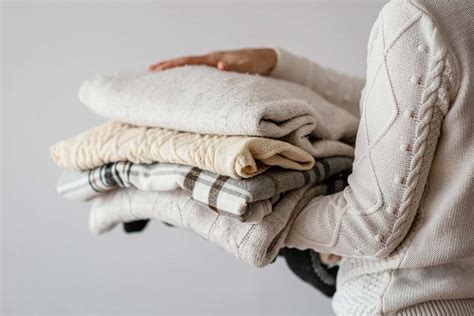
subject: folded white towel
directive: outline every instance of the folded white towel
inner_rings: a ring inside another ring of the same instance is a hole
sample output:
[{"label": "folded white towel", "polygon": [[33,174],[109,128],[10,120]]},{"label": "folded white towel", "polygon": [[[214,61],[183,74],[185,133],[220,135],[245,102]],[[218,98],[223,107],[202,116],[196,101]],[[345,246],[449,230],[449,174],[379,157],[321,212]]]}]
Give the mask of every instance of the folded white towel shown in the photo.
[{"label": "folded white towel", "polygon": [[319,140],[333,141],[355,139],[358,122],[357,118],[327,101],[308,88],[282,80],[260,76],[221,71],[205,66],[185,66],[161,72],[119,74],[107,77],[103,76],[94,80],[86,81],[82,86],[79,93],[80,100],[94,112],[108,118],[140,126],[150,126],[206,134],[257,136],[280,139],[291,143],[311,153],[321,152]]}]

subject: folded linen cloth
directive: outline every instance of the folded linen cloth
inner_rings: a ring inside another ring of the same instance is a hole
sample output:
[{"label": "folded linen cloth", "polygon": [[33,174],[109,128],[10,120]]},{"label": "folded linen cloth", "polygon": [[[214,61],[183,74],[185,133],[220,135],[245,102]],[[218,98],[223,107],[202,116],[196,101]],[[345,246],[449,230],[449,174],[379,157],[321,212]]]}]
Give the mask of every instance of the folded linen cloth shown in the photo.
[{"label": "folded linen cloth", "polygon": [[142,191],[131,188],[112,191],[94,198],[89,221],[90,230],[94,233],[98,234],[106,232],[118,224],[143,219],[155,219],[175,226],[184,228],[195,233],[226,250],[242,260],[256,267],[262,267],[273,261],[281,248],[290,227],[297,213],[313,198],[320,195],[330,193],[329,189],[341,190],[343,186],[337,181],[327,185],[307,186],[285,193],[273,206],[273,211],[259,223],[253,224],[239,222],[232,218],[218,214],[204,204],[194,200],[185,192],[180,190],[153,192]]},{"label": "folded linen cloth", "polygon": [[214,68],[205,66],[186,66],[159,72],[131,73],[121,73],[111,76],[100,76],[83,84],[79,93],[80,100],[94,112],[107,118],[141,126],[151,126],[204,134],[255,136],[280,139],[291,143],[313,154],[321,154],[319,140],[325,140],[322,147],[335,146],[350,153],[353,149],[336,140],[350,141],[355,139],[359,119],[344,110],[332,104],[307,87],[274,78],[220,71]]},{"label": "folded linen cloth", "polygon": [[295,146],[281,141],[259,137],[204,135],[174,131],[167,129],[140,127],[112,121],[71,138],[58,143],[51,148],[52,157],[58,166],[71,169],[80,170],[92,169],[111,162],[128,161],[135,163],[148,164],[155,162],[168,162],[194,166],[206,170],[238,179],[252,177],[266,170],[271,166],[279,166],[285,168],[299,170],[310,170],[314,165],[314,159],[310,154]]},{"label": "folded linen cloth", "polygon": [[344,156],[318,159],[313,168],[307,171],[290,170],[274,167],[263,173],[251,178],[238,180],[193,167],[184,165],[161,163],[154,163],[149,165],[135,164],[128,162],[118,162],[105,165],[91,170],[79,172],[68,170],[64,171],[57,184],[57,193],[69,199],[87,200],[103,193],[120,187],[125,188],[131,187],[145,191],[167,191],[177,189],[181,189],[187,192],[195,200],[203,203],[223,215],[232,216],[243,222],[247,221],[251,203],[269,199],[281,193],[308,185],[314,185],[339,172],[350,170],[353,160]]}]

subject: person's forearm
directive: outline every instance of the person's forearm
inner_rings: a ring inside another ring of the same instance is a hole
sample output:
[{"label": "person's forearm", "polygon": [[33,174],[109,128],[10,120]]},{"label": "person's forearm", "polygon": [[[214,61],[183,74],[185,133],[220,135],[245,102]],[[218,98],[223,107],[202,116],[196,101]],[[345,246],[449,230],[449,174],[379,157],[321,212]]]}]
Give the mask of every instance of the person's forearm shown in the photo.
[{"label": "person's forearm", "polygon": [[[353,171],[348,180],[349,186],[337,194],[315,198],[299,213],[286,240],[286,246],[301,249],[311,248],[322,253],[331,253],[348,257],[384,258],[391,254],[406,236],[419,209],[444,118],[448,113],[450,102],[456,99],[457,77],[453,65],[453,56],[449,54],[440,33],[433,26],[421,28],[402,39],[405,46],[403,50],[384,50],[378,47],[368,65],[370,88],[366,93],[357,138]],[[407,51],[416,56],[420,43],[427,38],[431,38],[430,58],[407,58]],[[399,20],[386,14],[386,23],[399,23]],[[384,64],[379,63],[389,55]],[[387,42],[394,41],[388,37]]]},{"label": "person's forearm", "polygon": [[349,76],[319,65],[306,58],[294,55],[287,51],[280,48],[273,48],[277,56],[277,62],[270,74],[271,76],[290,81],[307,86],[332,103],[346,110],[355,116],[359,118],[359,104],[361,93],[365,83],[364,79]]}]

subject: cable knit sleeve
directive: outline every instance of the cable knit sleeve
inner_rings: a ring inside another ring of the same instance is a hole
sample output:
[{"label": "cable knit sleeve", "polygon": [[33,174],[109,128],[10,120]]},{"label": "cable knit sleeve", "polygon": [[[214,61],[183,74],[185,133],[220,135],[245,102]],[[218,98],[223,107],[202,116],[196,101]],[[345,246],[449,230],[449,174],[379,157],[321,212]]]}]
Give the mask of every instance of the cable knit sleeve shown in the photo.
[{"label": "cable knit sleeve", "polygon": [[372,32],[373,39],[369,47],[367,82],[361,101],[362,113],[356,143],[353,173],[349,178],[349,186],[337,194],[315,198],[297,216],[286,241],[287,246],[302,249],[311,248],[323,253],[332,253],[344,256],[384,258],[388,256],[406,236],[419,206],[444,117],[447,113],[450,101],[455,97],[455,67],[439,32],[430,17],[405,1],[393,0],[383,8]]},{"label": "cable knit sleeve", "polygon": [[359,103],[362,89],[365,82],[363,79],[358,78],[339,73],[331,69],[323,67],[316,63],[306,58],[294,55],[287,51],[280,48],[272,47],[277,55],[277,63],[272,71],[270,75],[277,78],[283,79],[304,85],[310,88],[325,98],[330,102],[346,110],[355,116],[359,118]]}]

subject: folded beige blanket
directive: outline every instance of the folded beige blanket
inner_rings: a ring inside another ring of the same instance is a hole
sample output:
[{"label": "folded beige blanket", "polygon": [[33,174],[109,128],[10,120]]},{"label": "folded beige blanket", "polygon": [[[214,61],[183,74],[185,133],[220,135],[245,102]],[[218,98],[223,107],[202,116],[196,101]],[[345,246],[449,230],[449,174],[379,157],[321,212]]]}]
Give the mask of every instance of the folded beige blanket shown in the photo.
[{"label": "folded beige blanket", "polygon": [[[117,122],[109,122],[103,125],[58,143],[51,148],[52,159],[61,167],[78,170],[92,169],[111,162],[122,161],[128,161],[141,164],[149,164],[155,162],[167,162],[188,165],[238,179],[251,177],[260,173],[272,166],[277,166],[289,169],[300,170],[309,170],[314,166],[315,160],[310,154],[291,144],[277,140],[259,137],[205,135],[158,128],[139,127]],[[338,151],[332,153],[338,156]]]},{"label": "folded beige blanket", "polygon": [[[155,219],[193,232],[228,251],[240,259],[256,267],[262,267],[273,261],[283,244],[289,228],[296,214],[314,197],[326,193],[327,185],[319,185],[315,187],[307,186],[289,192],[273,205],[273,211],[257,224],[243,223],[227,216],[220,215],[204,204],[192,199],[189,194],[181,190],[153,192],[136,190],[131,188],[112,191],[95,198],[90,215],[90,230],[97,234],[104,233],[120,223],[143,219]],[[264,207],[257,203],[253,207]]]},{"label": "folded beige blanket", "polygon": [[[258,136],[282,140],[295,145],[314,155],[322,152],[318,140],[335,141],[350,141],[355,139],[358,125],[358,119],[339,107],[332,104],[309,88],[283,80],[278,80],[273,78],[218,70],[212,67],[200,66],[187,66],[167,70],[162,72],[120,73],[110,76],[102,76],[85,82],[80,89],[79,98],[84,104],[96,113],[110,119],[141,126],[150,126],[196,133],[225,135]],[[345,151],[353,151],[350,146],[346,144]]]}]

